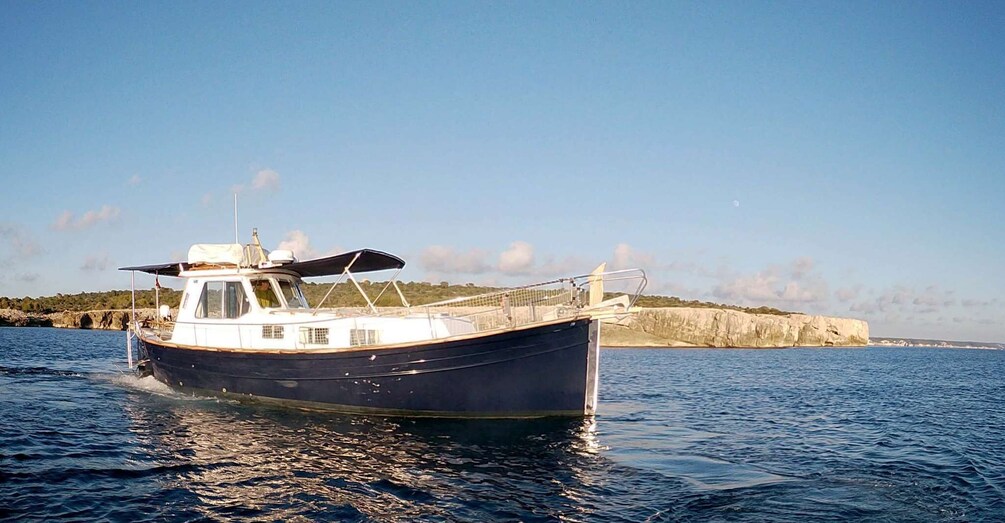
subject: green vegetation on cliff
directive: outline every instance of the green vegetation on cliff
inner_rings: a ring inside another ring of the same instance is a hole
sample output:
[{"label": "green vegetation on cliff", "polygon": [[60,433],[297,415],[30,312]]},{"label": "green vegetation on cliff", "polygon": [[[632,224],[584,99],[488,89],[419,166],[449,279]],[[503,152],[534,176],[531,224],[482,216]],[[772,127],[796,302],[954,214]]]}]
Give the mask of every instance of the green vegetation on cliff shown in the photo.
[{"label": "green vegetation on cliff", "polygon": [[[25,312],[43,313],[113,309],[128,309],[131,305],[131,291],[118,291],[90,292],[33,298],[29,297],[19,298],[0,297],[0,309],[13,309]],[[470,283],[463,285],[451,285],[446,282],[435,284],[424,282],[399,283],[403,293],[412,305],[421,305],[459,297],[476,295],[499,290],[499,288],[477,286]],[[666,296],[641,296],[636,305],[649,308],[670,307],[713,308],[736,310],[754,314],[786,315],[790,313],[769,307],[753,308],[688,300]],[[338,284],[324,303],[324,307],[356,307],[365,306],[365,302],[351,282]],[[307,283],[302,287],[311,305],[317,305],[331,288],[331,284]],[[153,289],[136,291],[136,307],[141,308],[153,308],[155,304],[155,293]],[[160,290],[160,303],[178,308],[182,292],[166,288]],[[377,302],[377,306],[399,306],[400,302],[393,287],[389,287]],[[375,297],[385,288],[386,282],[368,282],[364,280],[360,285],[371,298]]]},{"label": "green vegetation on cliff", "polygon": [[[101,292],[84,292],[76,294],[59,294],[52,296],[33,298],[29,297],[19,298],[0,297],[0,309],[13,309],[25,312],[42,313],[48,313],[66,311],[79,311],[113,309],[127,309],[131,307],[131,295],[130,291],[117,290]],[[155,293],[153,289],[136,291],[136,307],[141,308],[153,308],[155,304]],[[159,303],[177,307],[180,302],[181,292],[169,289],[161,289]]]}]

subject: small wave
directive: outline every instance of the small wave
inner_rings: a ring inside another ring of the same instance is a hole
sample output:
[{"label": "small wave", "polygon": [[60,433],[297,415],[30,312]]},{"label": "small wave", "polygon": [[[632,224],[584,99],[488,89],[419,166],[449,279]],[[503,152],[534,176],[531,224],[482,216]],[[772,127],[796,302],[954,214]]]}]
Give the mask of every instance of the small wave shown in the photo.
[{"label": "small wave", "polygon": [[108,381],[114,385],[120,387],[149,393],[161,396],[176,398],[188,398],[189,396],[173,389],[151,376],[140,377],[131,373],[118,373],[120,374],[108,375]]},{"label": "small wave", "polygon": [[141,378],[131,373],[119,373],[105,376],[112,385],[123,388],[143,392],[173,400],[196,401],[214,403],[239,404],[239,401],[211,396],[205,396],[186,393],[173,389],[150,375]]},{"label": "small wave", "polygon": [[0,365],[0,375],[7,376],[56,376],[79,377],[83,376],[82,374],[74,371],[56,369],[52,369],[45,367],[9,367]]}]

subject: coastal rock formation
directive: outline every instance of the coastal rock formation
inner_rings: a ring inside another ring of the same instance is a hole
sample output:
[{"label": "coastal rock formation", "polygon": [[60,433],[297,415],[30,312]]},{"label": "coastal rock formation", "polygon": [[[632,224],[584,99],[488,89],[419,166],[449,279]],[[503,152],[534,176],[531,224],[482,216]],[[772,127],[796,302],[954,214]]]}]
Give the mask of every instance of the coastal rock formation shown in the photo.
[{"label": "coastal rock formation", "polygon": [[[637,308],[634,314],[620,324],[605,324],[601,330],[601,344],[610,347],[747,347],[756,348],[806,346],[813,347],[836,346],[863,346],[869,343],[868,323],[862,320],[797,314],[783,315],[752,314],[727,309],[673,307],[669,308]],[[130,310],[100,310],[79,312],[69,311],[48,314],[28,313],[10,309],[0,309],[0,326],[47,326],[63,328],[125,330],[129,322]],[[140,320],[153,319],[156,313],[155,309],[137,309],[137,316]]]},{"label": "coastal rock formation", "polygon": [[[105,330],[126,330],[129,323],[131,310],[96,310],[79,312],[75,311],[65,311],[61,313],[55,313],[48,315],[51,319],[53,327],[64,328],[92,329]],[[136,316],[140,321],[153,319],[156,313],[155,309],[136,309]]]},{"label": "coastal rock formation", "polygon": [[[108,330],[125,330],[128,325],[131,311],[125,310],[68,311],[53,313],[25,313],[21,311],[12,309],[0,309],[0,326],[11,326],[22,327],[26,326]],[[153,319],[156,313],[155,309],[136,309],[137,318],[141,320]]]},{"label": "coastal rock formation", "polygon": [[0,309],[0,326],[24,327],[29,326],[34,327],[47,326],[51,326],[51,321],[47,315],[36,313],[27,313],[14,309]]},{"label": "coastal rock formation", "polygon": [[753,348],[805,346],[810,347],[839,346],[865,346],[869,341],[868,323],[862,320],[798,314],[782,315],[752,314],[731,310],[707,308],[682,308],[641,308],[622,325],[605,325],[602,331],[602,343],[609,346],[640,346],[749,347]]}]

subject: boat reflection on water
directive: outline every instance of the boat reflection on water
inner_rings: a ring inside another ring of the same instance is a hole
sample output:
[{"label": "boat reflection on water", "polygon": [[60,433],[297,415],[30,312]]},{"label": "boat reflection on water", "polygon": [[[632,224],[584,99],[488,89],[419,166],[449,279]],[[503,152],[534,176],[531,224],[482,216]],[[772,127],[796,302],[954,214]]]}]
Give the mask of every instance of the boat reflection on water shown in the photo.
[{"label": "boat reflection on water", "polygon": [[138,442],[157,466],[159,515],[218,518],[247,517],[329,519],[523,519],[590,516],[591,508],[583,499],[594,498],[604,475],[603,468],[611,466],[600,457],[593,419],[548,418],[527,420],[419,419],[342,415],[221,402],[207,399],[187,400],[174,396],[149,398],[125,406]]}]

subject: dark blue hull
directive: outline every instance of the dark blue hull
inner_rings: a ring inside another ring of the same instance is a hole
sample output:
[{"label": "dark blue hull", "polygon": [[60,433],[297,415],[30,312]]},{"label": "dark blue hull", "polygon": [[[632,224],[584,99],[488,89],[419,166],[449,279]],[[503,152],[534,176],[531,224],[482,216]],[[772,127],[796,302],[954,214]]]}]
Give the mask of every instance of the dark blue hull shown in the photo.
[{"label": "dark blue hull", "polygon": [[597,321],[578,319],[473,338],[407,347],[328,352],[264,352],[215,350],[178,346],[141,337],[140,344],[155,378],[174,388],[231,396],[247,397],[343,411],[426,416],[521,417],[557,415],[578,416],[593,414],[596,404],[598,333]]}]

